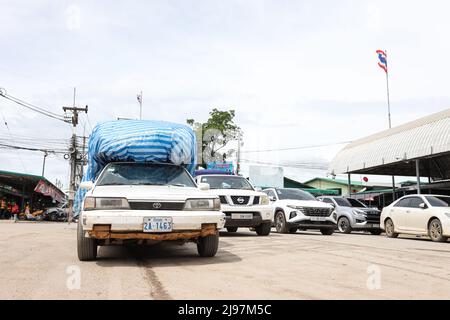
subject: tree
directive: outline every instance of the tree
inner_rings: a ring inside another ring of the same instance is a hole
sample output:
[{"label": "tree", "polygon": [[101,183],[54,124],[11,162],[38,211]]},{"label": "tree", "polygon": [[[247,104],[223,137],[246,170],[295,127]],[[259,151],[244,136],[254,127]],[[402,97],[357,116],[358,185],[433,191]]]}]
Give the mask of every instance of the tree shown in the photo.
[{"label": "tree", "polygon": [[[219,162],[225,161],[226,159],[234,154],[234,150],[229,150],[223,149],[231,142],[240,140],[243,135],[241,128],[234,123],[235,111],[236,110],[222,111],[215,108],[209,113],[210,117],[205,123],[198,123],[193,119],[187,119],[186,121],[194,130],[197,134],[201,133],[202,143],[203,164],[214,161]],[[219,150],[224,150],[224,152],[220,154]]]}]

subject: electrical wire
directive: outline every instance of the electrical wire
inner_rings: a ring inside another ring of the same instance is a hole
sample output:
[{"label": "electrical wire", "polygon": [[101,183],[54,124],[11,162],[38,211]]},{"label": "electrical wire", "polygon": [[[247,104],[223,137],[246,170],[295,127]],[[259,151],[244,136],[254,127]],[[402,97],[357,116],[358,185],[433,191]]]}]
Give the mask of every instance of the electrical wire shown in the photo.
[{"label": "electrical wire", "polygon": [[252,163],[266,165],[271,165],[287,167],[302,169],[324,170],[328,170],[328,165],[324,163],[323,164],[319,163],[308,162],[302,163],[279,163],[263,162],[254,160],[244,159],[239,160],[242,162],[248,163]]},{"label": "electrical wire", "polygon": [[[0,112],[2,116],[2,118],[7,129],[10,137],[12,141],[12,135],[6,119],[3,113],[0,108]],[[24,172],[28,172],[26,168],[22,158],[19,152],[17,152],[17,156],[19,159],[24,170]]]},{"label": "electrical wire", "polygon": [[52,112],[36,106],[20,99],[7,94],[6,90],[2,88],[0,88],[0,96],[24,107],[54,119],[62,121],[67,123],[68,121],[62,116]]},{"label": "electrical wire", "polygon": [[249,151],[242,150],[241,153],[255,153],[264,152],[283,151],[294,150],[309,149],[323,147],[327,146],[338,145],[353,142],[351,141],[344,141],[342,142],[330,143],[326,144],[316,145],[303,146],[293,147],[280,148],[276,149],[254,150],[247,150]]}]

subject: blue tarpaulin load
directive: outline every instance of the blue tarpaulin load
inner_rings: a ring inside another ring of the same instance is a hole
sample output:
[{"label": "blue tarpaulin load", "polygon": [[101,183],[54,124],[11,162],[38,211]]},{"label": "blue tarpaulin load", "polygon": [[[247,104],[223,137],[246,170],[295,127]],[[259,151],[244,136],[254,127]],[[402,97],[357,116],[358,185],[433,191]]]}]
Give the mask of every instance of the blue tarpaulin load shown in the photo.
[{"label": "blue tarpaulin load", "polygon": [[[191,174],[194,172],[196,164],[196,154],[197,148],[195,135],[192,129],[185,125],[161,121],[141,120],[118,120],[98,124],[93,130],[90,136],[88,146],[88,167],[81,181],[94,181],[98,176],[101,171],[108,163],[120,161],[148,162],[171,163],[184,166]],[[82,202],[86,191],[79,189],[75,195],[74,204],[74,215],[77,216],[80,211]]]}]

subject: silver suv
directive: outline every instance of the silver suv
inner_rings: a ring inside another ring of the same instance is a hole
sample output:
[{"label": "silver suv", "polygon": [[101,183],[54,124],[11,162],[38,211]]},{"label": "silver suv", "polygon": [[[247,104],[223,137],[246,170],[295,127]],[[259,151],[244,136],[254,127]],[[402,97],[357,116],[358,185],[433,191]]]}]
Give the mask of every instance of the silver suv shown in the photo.
[{"label": "silver suv", "polygon": [[367,207],[364,203],[352,198],[324,196],[317,197],[317,199],[326,203],[330,204],[334,207],[337,214],[337,226],[339,231],[347,234],[352,232],[353,230],[358,231],[367,231],[375,235],[379,235],[382,231],[380,228],[380,216],[381,212],[377,209]]}]

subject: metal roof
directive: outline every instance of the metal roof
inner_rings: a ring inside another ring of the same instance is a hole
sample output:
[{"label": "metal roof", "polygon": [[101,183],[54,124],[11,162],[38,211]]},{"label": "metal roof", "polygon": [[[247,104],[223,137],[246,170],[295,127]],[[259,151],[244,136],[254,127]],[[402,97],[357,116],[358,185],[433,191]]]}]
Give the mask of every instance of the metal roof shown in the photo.
[{"label": "metal roof", "polygon": [[442,179],[450,176],[450,108],[442,111],[390,129],[372,135],[355,141],[349,144],[340,151],[330,163],[329,172],[334,175],[344,173],[358,173],[415,176],[415,168],[414,161],[408,161],[423,158],[427,161],[421,161],[420,168],[422,176],[428,176]]}]

